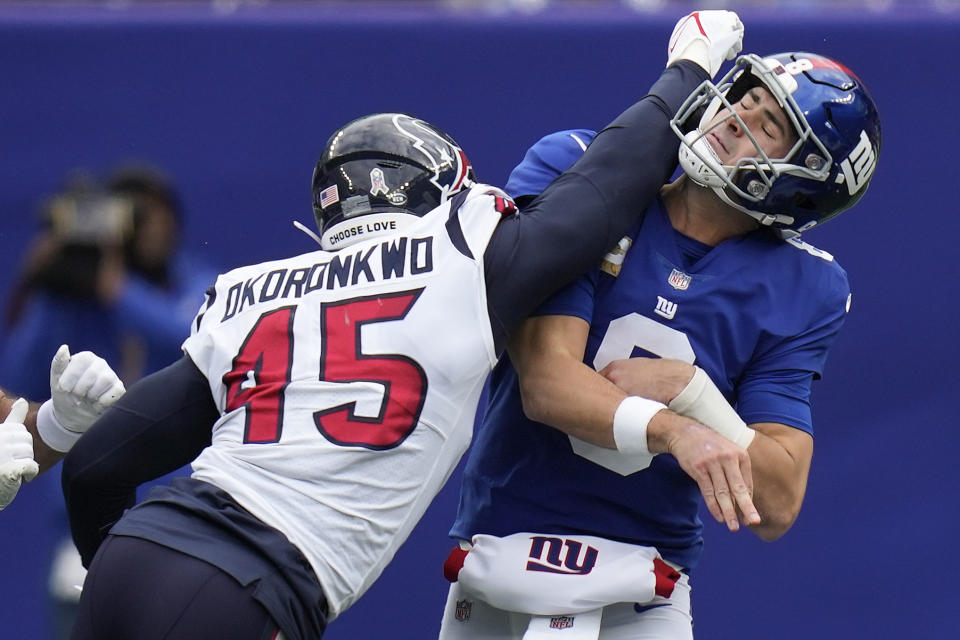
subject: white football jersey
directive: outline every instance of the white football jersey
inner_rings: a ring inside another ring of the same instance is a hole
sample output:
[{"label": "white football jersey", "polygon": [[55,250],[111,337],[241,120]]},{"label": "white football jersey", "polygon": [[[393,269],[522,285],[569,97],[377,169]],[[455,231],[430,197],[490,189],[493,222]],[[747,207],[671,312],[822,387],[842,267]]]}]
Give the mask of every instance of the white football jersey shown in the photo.
[{"label": "white football jersey", "polygon": [[212,443],[193,463],[193,477],[219,486],[265,523],[283,532],[310,562],[329,601],[331,619],[355,601],[381,573],[442,486],[469,445],[476,407],[485,379],[496,359],[486,300],[483,254],[500,216],[490,186],[475,185],[452,220],[448,201],[397,235],[364,241],[333,252],[318,251],[286,259],[237,269],[219,277],[214,291],[198,316],[183,348],[207,378],[221,415],[214,427]]}]

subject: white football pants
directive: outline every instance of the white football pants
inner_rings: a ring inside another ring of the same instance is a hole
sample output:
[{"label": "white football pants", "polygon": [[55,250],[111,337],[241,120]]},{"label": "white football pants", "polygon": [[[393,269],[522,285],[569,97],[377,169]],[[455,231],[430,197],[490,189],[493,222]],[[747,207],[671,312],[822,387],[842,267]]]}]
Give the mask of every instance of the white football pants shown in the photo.
[{"label": "white football pants", "polygon": [[[598,640],[693,640],[689,578],[683,573],[670,598],[656,597],[652,601],[636,606],[632,603],[617,603],[603,607]],[[463,593],[458,583],[451,583],[442,622],[439,640],[522,640],[532,619],[531,615],[498,609]],[[573,626],[565,627],[567,617],[558,616],[557,635],[559,639],[572,639],[577,626],[575,616],[569,621]],[[541,631],[536,634],[537,639],[550,636]]]}]

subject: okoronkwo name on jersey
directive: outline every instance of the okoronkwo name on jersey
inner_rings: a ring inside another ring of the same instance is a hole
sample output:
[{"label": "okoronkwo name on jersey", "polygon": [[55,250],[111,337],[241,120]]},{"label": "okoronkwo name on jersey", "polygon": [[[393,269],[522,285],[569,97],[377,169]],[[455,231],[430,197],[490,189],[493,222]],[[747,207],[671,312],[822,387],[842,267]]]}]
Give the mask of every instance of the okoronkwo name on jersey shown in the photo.
[{"label": "okoronkwo name on jersey", "polygon": [[225,292],[227,297],[221,321],[225,321],[254,305],[281,300],[295,300],[316,291],[341,289],[348,286],[398,279],[430,273],[434,268],[433,237],[399,237],[360,248],[353,252],[343,251],[307,266],[295,267],[281,267],[234,284]]}]

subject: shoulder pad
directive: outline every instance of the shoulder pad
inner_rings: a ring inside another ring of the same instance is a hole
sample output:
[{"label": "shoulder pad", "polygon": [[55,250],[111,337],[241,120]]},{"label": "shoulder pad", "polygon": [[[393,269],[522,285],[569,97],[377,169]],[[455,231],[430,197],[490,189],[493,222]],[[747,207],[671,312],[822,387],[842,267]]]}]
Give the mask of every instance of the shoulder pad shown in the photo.
[{"label": "shoulder pad", "polygon": [[518,210],[512,198],[506,192],[499,188],[488,185],[475,185],[476,192],[494,197],[494,206],[497,212],[501,214],[501,217],[508,217],[518,212]]}]

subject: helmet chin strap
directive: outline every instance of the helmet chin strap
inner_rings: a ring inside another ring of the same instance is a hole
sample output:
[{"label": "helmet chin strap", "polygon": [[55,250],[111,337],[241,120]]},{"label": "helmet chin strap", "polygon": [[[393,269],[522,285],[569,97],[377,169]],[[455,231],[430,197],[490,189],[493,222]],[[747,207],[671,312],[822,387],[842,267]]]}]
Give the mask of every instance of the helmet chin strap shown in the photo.
[{"label": "helmet chin strap", "polygon": [[321,244],[321,240],[319,236],[314,232],[306,226],[298,221],[294,220],[293,225],[298,229],[307,235],[312,239],[319,245]]},{"label": "helmet chin strap", "polygon": [[748,209],[730,199],[726,191],[723,187],[711,187],[715,194],[727,205],[753,218],[763,226],[771,226],[775,224],[790,225],[795,221],[793,217],[781,214],[769,214]]},{"label": "helmet chin strap", "polygon": [[704,187],[721,188],[726,184],[726,173],[716,152],[706,139],[704,135],[698,127],[683,136],[683,142],[680,146],[678,155],[680,164],[686,174],[696,183]]}]

